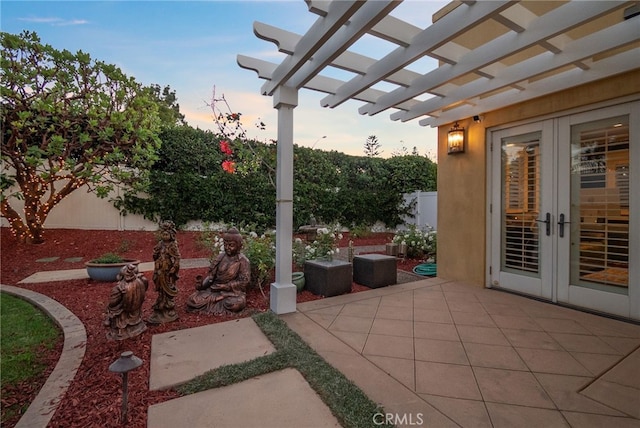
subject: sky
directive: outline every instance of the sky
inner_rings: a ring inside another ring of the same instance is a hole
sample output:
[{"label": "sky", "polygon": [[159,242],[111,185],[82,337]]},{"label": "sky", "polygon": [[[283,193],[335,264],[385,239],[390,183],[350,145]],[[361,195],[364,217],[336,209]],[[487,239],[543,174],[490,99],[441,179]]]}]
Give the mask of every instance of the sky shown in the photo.
[{"label": "sky", "polygon": [[[277,138],[277,112],[273,107],[271,97],[259,95],[264,82],[254,71],[243,69],[237,64],[237,55],[241,54],[279,64],[285,58],[273,43],[259,39],[253,32],[253,22],[258,21],[303,35],[319,17],[309,11],[304,0],[222,1],[21,1],[1,0],[0,5],[0,30],[17,35],[25,30],[36,32],[44,44],[48,44],[59,50],[87,52],[93,59],[116,65],[128,76],[145,85],[157,84],[175,91],[180,109],[189,125],[203,129],[216,130],[210,105],[215,90],[216,98],[224,96],[233,112],[242,112],[243,124],[249,137],[265,142]],[[369,136],[377,136],[383,158],[399,153],[405,148],[435,160],[437,136],[436,129],[420,126],[416,120],[405,123],[390,121],[391,110],[371,117],[358,114],[362,102],[349,101],[333,109],[320,107],[320,101],[326,94],[303,89],[299,93],[299,102],[294,112],[294,144],[325,150],[334,150],[353,155],[364,155],[364,144]],[[433,13],[446,5],[448,1],[408,0],[394,10],[391,14],[423,28],[430,24]],[[351,49],[374,58],[380,58],[394,47],[369,35]],[[415,67],[424,67],[422,74],[436,66],[435,61],[428,59]],[[348,80],[351,76],[344,72],[337,71],[327,76]],[[267,127],[262,131],[254,125],[261,120]]]}]

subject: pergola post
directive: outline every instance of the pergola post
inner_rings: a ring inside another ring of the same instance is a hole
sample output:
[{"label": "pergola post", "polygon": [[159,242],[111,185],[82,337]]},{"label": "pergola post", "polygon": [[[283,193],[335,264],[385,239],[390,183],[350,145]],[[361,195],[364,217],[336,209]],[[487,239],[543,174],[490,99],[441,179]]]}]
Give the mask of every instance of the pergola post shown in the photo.
[{"label": "pergola post", "polygon": [[271,284],[270,293],[270,309],[277,314],[284,314],[296,311],[296,288],[292,281],[292,254],[293,220],[293,111],[298,102],[298,89],[286,86],[280,86],[274,91],[273,98],[274,108],[278,109],[277,148],[276,195],[276,253],[275,282]]}]

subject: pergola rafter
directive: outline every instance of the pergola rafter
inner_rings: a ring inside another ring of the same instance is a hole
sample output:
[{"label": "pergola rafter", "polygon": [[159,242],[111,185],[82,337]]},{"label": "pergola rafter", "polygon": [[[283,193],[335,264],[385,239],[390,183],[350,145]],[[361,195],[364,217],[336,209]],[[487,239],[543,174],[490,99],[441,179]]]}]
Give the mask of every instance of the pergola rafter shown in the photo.
[{"label": "pergola rafter", "polygon": [[[298,104],[297,91],[304,88],[327,94],[321,101],[321,106],[336,107],[349,100],[364,101],[358,112],[369,116],[388,111],[392,120],[408,121],[417,119],[422,126],[439,126],[596,80],[608,77],[640,67],[640,33],[637,14],[629,9],[638,7],[639,1],[587,1],[549,2],[504,0],[498,1],[454,1],[435,15],[434,23],[424,28],[402,20],[392,14],[402,6],[402,0],[352,1],[305,0],[311,12],[319,17],[305,34],[300,35],[262,23],[254,23],[254,32],[258,37],[276,44],[278,50],[288,56],[279,64],[239,55],[237,59],[240,66],[257,72],[259,78],[266,80],[261,89],[262,94],[274,97],[274,107],[279,110],[278,138],[279,152],[285,159],[282,167],[291,172],[293,115],[291,110]],[[291,255],[282,253],[288,246],[278,242],[275,293],[272,287],[272,302],[293,298],[289,291],[279,296],[279,290],[291,288]],[[291,191],[290,186],[278,183],[278,227],[280,240],[291,234]],[[366,36],[383,40],[388,50],[378,60],[356,51],[354,45]],[[330,77],[331,67],[354,74],[348,81]],[[292,304],[276,305],[281,311],[295,310],[295,293]],[[423,63],[424,58],[431,58],[436,65],[426,70]],[[281,181],[292,180],[287,173],[278,176]],[[391,85],[391,89],[381,89],[380,83]]]}]

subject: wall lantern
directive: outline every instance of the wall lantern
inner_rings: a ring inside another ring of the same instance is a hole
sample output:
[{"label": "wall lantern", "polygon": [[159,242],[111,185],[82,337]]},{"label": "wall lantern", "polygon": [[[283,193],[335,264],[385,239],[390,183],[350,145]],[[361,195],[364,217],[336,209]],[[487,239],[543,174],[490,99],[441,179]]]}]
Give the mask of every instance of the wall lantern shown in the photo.
[{"label": "wall lantern", "polygon": [[465,141],[464,128],[460,128],[457,121],[452,128],[448,132],[448,154],[463,153],[465,149]]}]

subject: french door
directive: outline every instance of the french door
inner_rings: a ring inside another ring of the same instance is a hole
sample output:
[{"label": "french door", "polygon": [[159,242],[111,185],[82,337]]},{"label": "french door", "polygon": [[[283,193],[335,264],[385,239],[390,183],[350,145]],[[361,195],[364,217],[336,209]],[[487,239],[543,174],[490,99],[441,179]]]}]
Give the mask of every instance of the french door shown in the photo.
[{"label": "french door", "polygon": [[637,195],[640,195],[640,151],[639,142],[640,106],[637,102],[495,131],[491,133],[491,224],[490,279],[491,285],[554,301],[633,319],[640,319],[640,221]]}]

